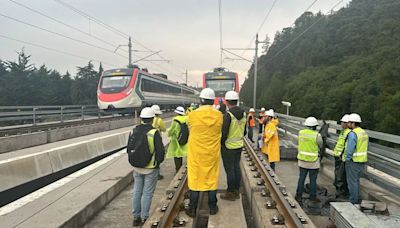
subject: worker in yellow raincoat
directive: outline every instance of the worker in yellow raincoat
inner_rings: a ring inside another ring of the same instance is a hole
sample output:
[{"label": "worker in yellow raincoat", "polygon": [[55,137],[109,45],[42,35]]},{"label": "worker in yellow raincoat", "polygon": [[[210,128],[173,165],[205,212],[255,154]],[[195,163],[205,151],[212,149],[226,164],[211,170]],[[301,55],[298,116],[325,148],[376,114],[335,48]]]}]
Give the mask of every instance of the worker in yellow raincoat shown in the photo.
[{"label": "worker in yellow raincoat", "polygon": [[205,88],[200,92],[201,106],[196,110],[191,112],[188,117],[189,131],[187,164],[188,170],[188,185],[190,192],[190,201],[189,206],[186,210],[186,214],[191,217],[195,217],[198,201],[200,191],[204,192],[208,192],[208,203],[211,216],[218,212],[217,200],[216,193],[217,195],[218,180],[220,169],[221,132],[222,128],[223,117],[221,112],[212,107],[215,98],[215,94],[213,90],[209,88]]},{"label": "worker in yellow raincoat", "polygon": [[[184,124],[186,124],[186,131],[187,129],[187,117],[185,114],[185,110],[182,106],[178,106],[175,110],[176,115],[172,120],[170,128],[168,128],[167,133],[167,134],[170,139],[166,155],[166,158],[174,158],[174,160],[176,172],[178,172],[182,165],[183,157],[187,156],[188,147],[186,142],[186,144],[180,143],[178,139],[180,135],[182,137],[184,136],[183,135],[181,131],[185,131],[181,129],[184,128]],[[187,140],[187,136],[186,134],[186,138]]]},{"label": "worker in yellow raincoat", "polygon": [[275,163],[280,161],[280,153],[279,140],[277,126],[279,124],[279,120],[275,118],[275,114],[273,110],[271,109],[266,112],[266,117],[268,121],[267,126],[266,124],[263,136],[263,141],[264,143],[262,148],[262,152],[268,155],[268,161],[269,162],[272,169],[275,170]]}]

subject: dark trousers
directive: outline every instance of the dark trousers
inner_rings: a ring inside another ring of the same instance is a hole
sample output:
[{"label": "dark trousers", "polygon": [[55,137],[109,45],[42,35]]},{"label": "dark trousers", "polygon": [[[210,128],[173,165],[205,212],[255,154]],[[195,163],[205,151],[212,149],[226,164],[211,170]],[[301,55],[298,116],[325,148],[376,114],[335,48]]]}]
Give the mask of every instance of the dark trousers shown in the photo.
[{"label": "dark trousers", "polygon": [[242,148],[232,150],[224,148],[222,148],[221,153],[225,171],[227,176],[227,184],[228,186],[227,191],[230,192],[234,192],[235,190],[239,190],[241,178],[240,160]]},{"label": "dark trousers", "polygon": [[347,184],[346,176],[345,163],[339,157],[335,157],[335,176],[334,185],[336,189],[336,194],[337,196],[344,195],[348,195],[349,193],[348,187]]},{"label": "dark trousers", "polygon": [[319,170],[320,169],[307,169],[300,167],[299,168],[299,172],[300,170],[297,188],[296,193],[296,197],[302,197],[302,195],[304,191],[304,184],[308,173],[309,173],[310,185],[310,197],[311,199],[316,197],[317,193],[317,185],[316,180],[317,182],[317,177]]},{"label": "dark trousers", "polygon": [[360,178],[364,168],[365,163],[358,163],[351,161],[347,161],[345,162],[346,176],[349,192],[349,199],[351,203],[356,204],[360,203],[361,199],[360,194]]},{"label": "dark trousers", "polygon": [[248,127],[247,132],[247,136],[250,141],[253,142],[254,142],[253,135],[253,127],[249,126]]},{"label": "dark trousers", "polygon": [[[190,201],[189,206],[190,210],[196,211],[198,204],[199,197],[200,193],[200,191],[194,191],[190,190]],[[208,201],[209,209],[215,209],[217,204],[217,190],[212,190],[214,191],[204,191],[208,193]]]},{"label": "dark trousers", "polygon": [[182,165],[183,158],[181,157],[174,157],[174,161],[175,165],[176,173],[178,172]]}]

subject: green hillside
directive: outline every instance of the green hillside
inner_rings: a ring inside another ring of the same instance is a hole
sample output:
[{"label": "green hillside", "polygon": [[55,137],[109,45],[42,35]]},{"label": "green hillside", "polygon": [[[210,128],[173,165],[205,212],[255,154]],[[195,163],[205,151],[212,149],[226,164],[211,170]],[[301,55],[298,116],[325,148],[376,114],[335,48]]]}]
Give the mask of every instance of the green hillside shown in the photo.
[{"label": "green hillside", "polygon": [[[264,106],[283,112],[284,108],[280,102],[286,100],[292,103],[291,114],[298,116],[314,115],[318,118],[338,120],[345,113],[356,112],[360,113],[367,128],[397,134],[400,130],[400,0],[353,0],[348,6],[329,15],[306,13],[297,19],[293,27],[285,28],[276,34],[275,39],[266,55],[259,57],[259,62],[257,94],[258,107]],[[253,66],[249,71],[249,75],[241,90],[241,96],[246,105],[252,105],[253,83]],[[286,46],[312,25],[310,29],[288,47]]]}]

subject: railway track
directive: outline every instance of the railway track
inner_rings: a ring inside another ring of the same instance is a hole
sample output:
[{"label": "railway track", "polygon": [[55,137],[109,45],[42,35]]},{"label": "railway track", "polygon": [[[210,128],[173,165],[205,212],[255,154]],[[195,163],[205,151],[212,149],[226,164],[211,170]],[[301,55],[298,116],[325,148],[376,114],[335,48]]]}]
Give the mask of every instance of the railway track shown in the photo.
[{"label": "railway track", "polygon": [[[259,178],[257,185],[265,188],[260,193],[265,200],[264,206],[272,211],[261,216],[269,216],[268,220],[268,224],[263,224],[263,226],[275,225],[277,227],[315,227],[311,220],[305,213],[300,206],[286,190],[266,161],[254,150],[249,142],[245,139],[244,158],[240,161],[251,167],[250,169],[255,178]],[[198,209],[195,218],[190,218],[186,216],[184,210],[188,193],[186,168],[182,168],[175,177],[168,188],[166,196],[161,202],[144,226],[145,227],[167,227],[208,227],[204,218],[208,218],[208,210],[202,210],[202,201],[206,200],[205,197],[200,196]],[[230,219],[227,217],[223,227],[236,227],[234,223],[230,225]],[[250,195],[245,197],[251,198]],[[244,169],[242,172],[246,172]]]}]

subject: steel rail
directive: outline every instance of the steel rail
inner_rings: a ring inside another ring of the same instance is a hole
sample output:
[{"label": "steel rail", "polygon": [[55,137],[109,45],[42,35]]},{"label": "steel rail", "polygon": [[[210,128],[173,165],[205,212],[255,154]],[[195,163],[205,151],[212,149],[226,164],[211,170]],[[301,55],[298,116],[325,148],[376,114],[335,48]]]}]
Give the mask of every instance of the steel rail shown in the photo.
[{"label": "steel rail", "polygon": [[256,167],[260,170],[261,177],[264,181],[270,191],[272,199],[276,202],[276,207],[281,214],[285,218],[284,222],[287,227],[304,227],[296,214],[293,210],[283,194],[280,190],[278,186],[275,182],[272,177],[269,173],[266,167],[270,170],[272,170],[268,164],[264,164],[257,155],[253,148],[250,145],[247,138],[245,138],[245,146],[249,155],[251,156],[254,162]]},{"label": "steel rail", "polygon": [[180,203],[184,202],[184,198],[187,188],[188,190],[187,177],[187,169],[186,171],[180,182],[179,186],[173,197],[170,202],[168,207],[160,221],[158,227],[166,228],[173,227],[174,221],[176,217],[177,219],[180,209]]}]

